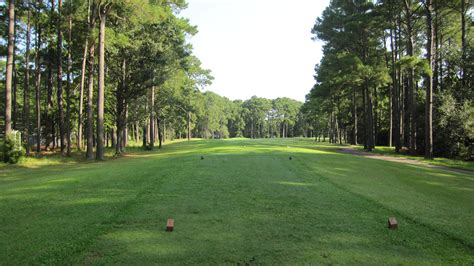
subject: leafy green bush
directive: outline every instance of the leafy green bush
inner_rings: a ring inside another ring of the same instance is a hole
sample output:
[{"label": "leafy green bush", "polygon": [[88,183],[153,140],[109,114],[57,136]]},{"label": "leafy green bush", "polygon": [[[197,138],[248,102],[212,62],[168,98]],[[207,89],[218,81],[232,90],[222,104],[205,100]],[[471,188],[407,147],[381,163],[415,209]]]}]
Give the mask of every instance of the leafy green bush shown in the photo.
[{"label": "leafy green bush", "polygon": [[18,131],[12,131],[11,133],[6,136],[5,142],[3,146],[4,156],[3,155],[4,162],[15,164],[23,155],[23,149],[21,143],[21,133]]},{"label": "leafy green bush", "polygon": [[435,131],[435,143],[442,143],[442,145],[438,145],[435,148],[435,153],[441,156],[446,156],[450,158],[454,158],[468,160],[472,160],[473,156],[474,124],[473,118],[474,110],[472,107],[472,103],[469,99],[462,102],[457,102],[453,96],[447,93],[445,93],[436,99],[436,103],[438,107],[435,113],[434,127]]}]

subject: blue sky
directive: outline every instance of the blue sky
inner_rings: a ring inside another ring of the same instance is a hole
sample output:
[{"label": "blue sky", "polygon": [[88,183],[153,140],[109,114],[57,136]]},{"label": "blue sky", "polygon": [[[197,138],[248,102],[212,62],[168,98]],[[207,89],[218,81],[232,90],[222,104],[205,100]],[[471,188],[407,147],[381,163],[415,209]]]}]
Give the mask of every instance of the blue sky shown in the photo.
[{"label": "blue sky", "polygon": [[303,101],[314,83],[313,77],[315,64],[320,61],[322,54],[321,42],[311,40],[312,35],[310,31],[316,19],[328,4],[330,0],[295,0],[291,1],[277,0],[188,0],[188,8],[180,14],[190,19],[191,23],[198,26],[199,33],[190,40],[194,47],[194,52],[201,60],[205,68],[211,69],[215,80],[207,89],[232,99],[247,99],[254,95],[273,99],[279,97],[287,97]]}]

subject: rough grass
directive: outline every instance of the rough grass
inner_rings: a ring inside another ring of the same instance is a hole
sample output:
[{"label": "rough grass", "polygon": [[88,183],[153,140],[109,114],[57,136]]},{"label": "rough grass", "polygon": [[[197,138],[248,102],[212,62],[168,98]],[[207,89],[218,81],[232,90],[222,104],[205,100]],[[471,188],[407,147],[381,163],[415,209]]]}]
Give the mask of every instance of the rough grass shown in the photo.
[{"label": "rough grass", "polygon": [[[440,157],[435,158],[432,160],[428,160],[421,156],[417,156],[409,155],[405,153],[404,154],[396,153],[394,147],[382,146],[377,146],[372,152],[384,155],[394,156],[401,157],[409,159],[416,160],[429,164],[446,167],[449,167],[463,170],[472,171],[474,172],[474,162],[444,158]],[[358,150],[363,150],[363,146],[358,146],[352,145],[352,147]]]},{"label": "rough grass", "polygon": [[[369,159],[335,152],[335,147],[302,140],[238,140],[202,140],[165,145],[161,151],[145,152],[132,149],[125,157],[98,163],[88,163],[71,160],[62,161],[55,157],[39,163],[32,159],[17,166],[3,166],[0,171],[0,264],[247,264],[355,264],[474,264],[474,177],[423,167]],[[388,216],[397,216],[399,230],[388,230],[386,226]],[[175,218],[175,232],[165,232],[167,218]]]}]

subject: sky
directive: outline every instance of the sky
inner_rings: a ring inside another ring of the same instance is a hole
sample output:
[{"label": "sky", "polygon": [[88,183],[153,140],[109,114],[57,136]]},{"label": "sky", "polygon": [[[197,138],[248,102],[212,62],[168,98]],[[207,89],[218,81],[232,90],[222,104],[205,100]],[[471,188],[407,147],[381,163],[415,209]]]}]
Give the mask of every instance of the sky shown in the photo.
[{"label": "sky", "polygon": [[312,35],[310,31],[316,19],[329,4],[328,0],[188,0],[188,8],[181,12],[181,16],[189,18],[192,25],[197,25],[199,33],[188,40],[193,44],[195,54],[202,62],[203,67],[211,70],[215,80],[205,89],[215,92],[232,100],[239,99],[245,100],[255,95],[261,97],[272,99],[280,97],[288,97],[300,101],[304,101],[314,83],[314,67],[320,60],[322,56],[322,43],[311,39]]}]

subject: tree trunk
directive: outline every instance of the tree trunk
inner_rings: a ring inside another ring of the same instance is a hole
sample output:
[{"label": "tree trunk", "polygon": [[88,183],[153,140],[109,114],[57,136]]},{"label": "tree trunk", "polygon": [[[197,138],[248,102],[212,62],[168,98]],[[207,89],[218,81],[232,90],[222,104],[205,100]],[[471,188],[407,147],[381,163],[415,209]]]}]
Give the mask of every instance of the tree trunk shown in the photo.
[{"label": "tree trunk", "polygon": [[23,113],[24,133],[24,137],[26,145],[26,152],[27,157],[30,153],[30,147],[29,143],[30,133],[30,93],[29,89],[30,75],[29,66],[30,58],[29,60],[30,52],[30,37],[31,32],[30,11],[30,7],[28,4],[27,9],[27,20],[26,39],[25,62],[25,67],[24,90],[24,98]]},{"label": "tree trunk", "polygon": [[[48,150],[51,143],[53,150],[56,146],[56,132],[55,128],[56,122],[54,117],[53,104],[53,85],[54,81],[53,72],[53,45],[51,33],[54,32],[52,28],[54,23],[53,16],[49,16],[49,28],[47,32],[46,38],[51,38],[48,42],[47,54],[48,58],[47,69],[47,92],[46,103],[46,107],[45,139],[45,149]],[[54,0],[50,0],[50,14],[54,14]]]},{"label": "tree trunk", "polygon": [[[388,84],[388,92],[389,90],[388,96],[389,106],[388,110],[389,114],[389,129],[388,134],[389,132],[388,142],[388,146],[392,148],[392,131],[393,123],[392,118],[393,120],[392,103],[392,86]],[[386,42],[387,38],[385,34],[386,34],[384,29],[383,35],[383,39],[384,51],[385,51],[384,55],[385,61],[385,65],[388,71],[390,69],[389,62],[387,46]],[[390,37],[392,40],[392,30],[390,26]]]},{"label": "tree trunk", "polygon": [[[396,152],[400,151],[403,145],[402,138],[403,140],[403,99],[402,94],[403,96],[403,84],[401,66],[396,66],[396,70],[397,78],[396,76],[397,85],[397,89],[395,97],[396,97],[397,105],[396,107],[398,112],[397,115],[397,123],[396,127],[397,131],[395,138]],[[395,33],[395,49],[396,55],[395,59],[398,60],[401,58],[402,49],[401,44],[401,15],[399,12],[398,15],[397,22],[394,29]],[[398,148],[396,147],[398,143]]]},{"label": "tree trunk", "polygon": [[[48,71],[47,82],[47,86],[46,109],[46,128],[45,126],[46,131],[45,138],[46,141],[45,148],[48,149],[50,144],[51,142],[54,150],[56,144],[55,131],[55,123],[53,111],[50,110],[53,108],[53,79],[54,81],[52,70],[53,66],[52,61],[52,53],[51,46],[48,49],[48,63],[47,67]],[[51,43],[47,44],[50,46]]]},{"label": "tree trunk", "polygon": [[117,150],[118,144],[117,146],[118,141],[116,140],[120,137],[114,132],[116,131],[112,128],[110,131],[111,139],[111,146],[112,148],[116,148]]},{"label": "tree trunk", "polygon": [[366,88],[367,106],[367,124],[366,128],[367,134],[367,151],[372,151],[375,146],[374,145],[374,132],[373,127],[374,129],[373,108],[372,99],[370,91],[367,81],[366,80],[365,90]]},{"label": "tree trunk", "polygon": [[160,119],[157,119],[157,129],[159,144],[159,149],[163,148],[162,147],[162,143],[163,137],[162,139],[161,123]]},{"label": "tree trunk", "polygon": [[138,145],[139,139],[139,124],[137,121],[135,126],[136,132],[135,136],[136,140],[136,145]]},{"label": "tree trunk", "polygon": [[122,154],[124,144],[123,137],[124,137],[123,133],[125,122],[125,102],[126,80],[126,59],[125,55],[122,64],[122,76],[121,81],[116,90],[116,118],[117,136],[116,155]]},{"label": "tree trunk", "polygon": [[396,153],[399,153],[401,148],[400,141],[400,122],[399,99],[399,84],[397,67],[396,63],[398,51],[397,43],[397,27],[396,22],[392,23],[391,22],[390,35],[391,59],[392,69],[392,95],[391,93],[392,119],[391,135],[390,143],[394,142],[395,148]]},{"label": "tree trunk", "polygon": [[357,135],[358,133],[357,126],[358,128],[357,114],[356,97],[356,90],[354,87],[353,94],[353,127],[354,125],[353,132],[354,135],[353,140],[353,145],[357,145],[358,143]]},{"label": "tree trunk", "polygon": [[[415,93],[414,88],[415,82],[414,80],[415,76],[415,72],[413,67],[408,68],[407,87],[407,99],[408,97],[407,106],[407,121],[406,125],[408,133],[409,150],[412,155],[416,154],[415,153],[415,145],[416,141],[415,136],[416,132],[415,121],[415,116],[414,95]],[[413,13],[411,9],[412,5],[412,0],[404,0],[405,5],[407,36],[407,55],[413,58],[414,54],[414,46],[413,23],[412,21]]]},{"label": "tree trunk", "polygon": [[150,97],[149,95],[150,103],[149,102],[150,110],[150,117],[149,121],[150,125],[150,149],[154,149],[155,135],[154,122],[155,118],[154,114],[155,110],[154,99],[155,89],[153,85],[150,89]]},{"label": "tree trunk", "polygon": [[14,28],[13,49],[12,70],[12,92],[13,96],[12,103],[12,109],[13,109],[11,118],[12,124],[12,129],[17,129],[17,124],[18,120],[17,113],[17,93],[18,95],[17,86],[18,80],[16,64],[16,42],[17,36],[16,21],[16,17],[17,13],[15,13],[14,16]]},{"label": "tree trunk", "polygon": [[379,122],[378,108],[378,104],[377,87],[374,87],[374,91],[373,114],[373,137],[373,142],[374,148],[376,144],[377,145]]},{"label": "tree trunk", "polygon": [[251,139],[255,138],[254,137],[254,124],[252,119],[251,124]]},{"label": "tree trunk", "polygon": [[187,115],[187,138],[189,142],[191,139],[191,129],[190,131],[191,124],[190,120],[191,116],[191,114],[188,110]]},{"label": "tree trunk", "polygon": [[63,100],[62,77],[62,38],[61,23],[62,17],[61,19],[62,0],[58,0],[58,9],[57,32],[57,93],[58,115],[58,123],[59,129],[60,145],[61,153],[63,153],[65,149],[65,140],[64,113]]},{"label": "tree trunk", "polygon": [[102,9],[100,12],[100,20],[99,43],[99,84],[98,88],[97,111],[97,133],[96,160],[104,160],[104,148],[103,144],[104,124],[104,108],[105,76],[105,37],[106,15],[106,11]]},{"label": "tree trunk", "polygon": [[71,88],[71,82],[72,60],[72,17],[70,14],[69,18],[68,29],[68,55],[67,76],[66,99],[66,142],[67,140],[66,154],[69,158],[71,155],[71,121],[70,123],[71,117],[71,94],[70,96]]},{"label": "tree trunk", "polygon": [[439,92],[439,68],[440,62],[439,60],[440,56],[439,43],[440,27],[441,29],[440,20],[441,12],[439,6],[439,4],[438,4],[434,6],[434,26],[433,24],[435,34],[434,39],[434,44],[436,51],[433,55],[433,61],[434,59],[433,66],[434,66],[433,73],[433,90],[435,93]]},{"label": "tree trunk", "polygon": [[[432,93],[433,85],[433,81],[431,73],[425,74],[426,82],[426,92],[425,115],[425,159],[433,159],[433,142],[432,119],[432,105],[433,97]],[[426,49],[427,53],[426,58],[428,62],[430,72],[432,69],[433,41],[434,32],[432,18],[433,0],[427,0],[425,4],[426,17],[427,31],[427,40]]]},{"label": "tree trunk", "polygon": [[[124,104],[124,109],[125,107],[124,115],[124,124],[123,135],[123,139],[122,152],[124,151],[128,144],[128,104],[126,99],[125,97]],[[127,89],[126,87],[125,90]]]},{"label": "tree trunk", "polygon": [[[88,88],[87,111],[86,134],[87,143],[86,152],[86,156],[88,160],[94,160],[93,149],[94,144],[93,129],[93,90],[94,80],[93,82],[94,74],[94,66],[95,46],[94,42],[91,41],[89,49],[88,76],[88,82],[87,86]],[[95,18],[94,9],[92,9],[92,14],[89,18],[89,24],[88,31],[90,35],[95,26]]]},{"label": "tree trunk", "polygon": [[[88,74],[88,87],[87,110],[87,121],[86,125],[87,129],[87,133],[86,135],[87,141],[86,156],[88,160],[94,160],[93,149],[94,144],[93,129],[93,99],[94,91],[93,93],[94,81],[94,64],[95,48],[95,44],[91,42],[89,50]],[[92,22],[90,29],[93,29],[94,22]]]},{"label": "tree trunk", "polygon": [[[81,75],[80,85],[79,100],[78,122],[77,137],[77,141],[76,145],[78,150],[81,151],[83,147],[82,146],[82,131],[83,125],[82,121],[83,109],[84,87],[85,81],[86,66],[87,60],[87,52],[88,48],[89,40],[88,36],[87,36],[84,47],[82,60]],[[90,24],[91,19],[90,18],[90,1],[88,1],[88,11],[87,20]],[[88,35],[89,35],[91,28],[90,30],[90,25],[89,23],[88,30]]]},{"label": "tree trunk", "polygon": [[40,7],[43,1],[39,0],[37,1],[36,20],[35,26],[36,32],[36,40],[35,47],[36,45],[35,60],[35,83],[36,119],[36,151],[38,156],[41,151],[41,106],[40,102],[41,98],[41,92],[40,88],[41,84],[41,58],[40,54],[41,36],[41,28],[38,22],[40,14]]},{"label": "tree trunk", "polygon": [[12,100],[11,97],[12,84],[13,72],[13,64],[14,42],[15,8],[15,0],[9,0],[8,17],[9,21],[8,28],[8,48],[6,73],[5,108],[5,137],[12,132],[11,117]]},{"label": "tree trunk", "polygon": [[[166,133],[167,132],[166,129],[166,120],[163,120],[162,133],[162,143],[165,143],[166,141],[167,136]],[[158,129],[157,133],[159,134],[160,127],[158,127]]]},{"label": "tree trunk", "polygon": [[146,124],[144,125],[143,126],[143,140],[142,145],[146,150],[147,144],[147,124]]},{"label": "tree trunk", "polygon": [[[461,69],[462,67],[461,75],[461,79],[463,87],[463,89],[465,89],[467,80],[466,77],[466,71],[467,73],[466,64],[467,57],[466,49],[467,51],[466,30],[466,13],[468,9],[467,7],[466,9],[466,1],[469,7],[469,0],[461,0]],[[433,22],[428,22],[431,23]]]},{"label": "tree trunk", "polygon": [[368,136],[367,131],[368,125],[367,106],[367,97],[365,87],[365,83],[362,87],[362,94],[364,110],[363,115],[364,126],[363,127],[364,145],[364,149],[368,150]]}]

